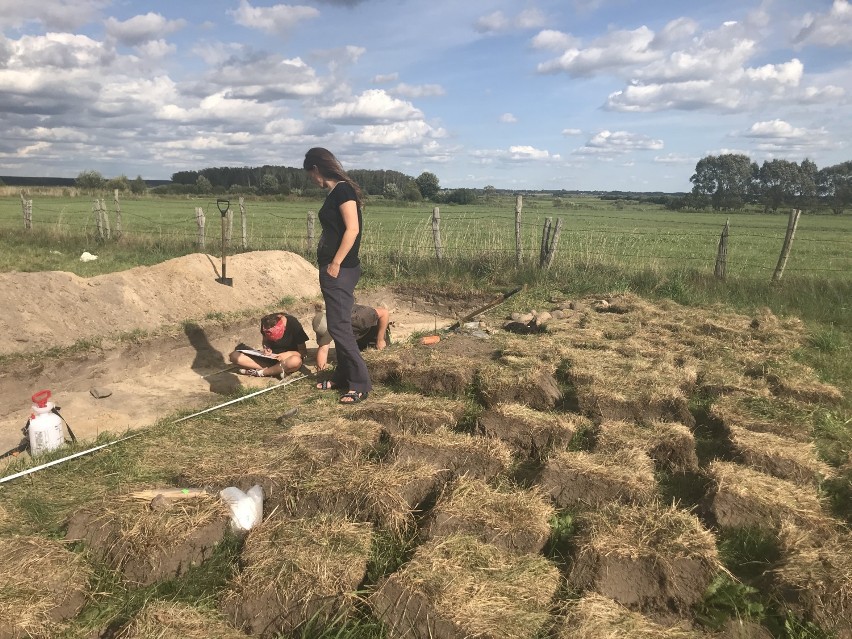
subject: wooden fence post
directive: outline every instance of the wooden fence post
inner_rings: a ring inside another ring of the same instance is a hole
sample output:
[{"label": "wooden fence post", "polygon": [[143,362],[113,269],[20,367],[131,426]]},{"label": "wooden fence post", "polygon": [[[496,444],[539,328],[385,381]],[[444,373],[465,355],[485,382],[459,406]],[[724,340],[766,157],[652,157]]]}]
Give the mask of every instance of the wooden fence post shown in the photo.
[{"label": "wooden fence post", "polygon": [[714,271],[714,274],[717,279],[726,279],[727,252],[728,250],[729,224],[729,219],[727,219],[722,231],[718,245],[717,254]]},{"label": "wooden fence post", "polygon": [[100,201],[100,208],[101,214],[103,218],[103,226],[105,233],[106,239],[109,240],[111,239],[111,232],[109,215],[105,205],[105,200],[102,198]]},{"label": "wooden fence post", "polygon": [[562,222],[561,218],[557,218],[555,226],[545,259],[544,268],[550,268],[555,256],[561,231]]},{"label": "wooden fence post", "polygon": [[539,266],[543,267],[547,256],[547,252],[550,242],[550,238],[552,226],[552,218],[546,217],[544,221],[541,243],[539,261]]},{"label": "wooden fence post", "polygon": [[93,202],[92,211],[93,215],[95,219],[97,232],[100,239],[104,238],[103,220],[100,208],[100,204],[98,198],[95,198]]},{"label": "wooden fence post", "polygon": [[115,222],[115,233],[116,239],[120,239],[122,232],[122,221],[120,204],[119,197],[119,190],[114,188],[114,194]]},{"label": "wooden fence post", "polygon": [[523,198],[521,194],[516,197],[515,214],[515,228],[516,250],[516,265],[521,267],[522,261],[522,244],[521,221],[521,215],[523,204]]},{"label": "wooden fence post", "polygon": [[433,236],[437,261],[441,262],[443,258],[443,251],[440,232],[440,214],[439,207],[434,207],[432,217],[432,226]]},{"label": "wooden fence post", "polygon": [[205,251],[205,229],[206,221],[204,212],[202,207],[195,207],[195,217],[198,228],[197,244],[200,251]]},{"label": "wooden fence post", "polygon": [[244,204],[244,197],[240,195],[239,200],[239,204],[241,220],[242,240],[242,246],[243,250],[247,250],[248,246],[247,231],[247,215],[246,210]]},{"label": "wooden fence post", "polygon": [[789,217],[787,230],[779,259],[772,277],[773,282],[780,281],[790,252],[796,229],[801,212],[799,209],[792,209]]},{"label": "wooden fence post", "polygon": [[226,214],[226,224],[227,222],[226,231],[226,243],[228,247],[232,246],[233,225],[233,221],[234,215],[232,209],[229,207]]},{"label": "wooden fence post", "polygon": [[314,211],[310,210],[307,213],[307,250],[310,251],[314,249],[314,230],[315,216]]},{"label": "wooden fence post", "polygon": [[20,194],[21,199],[23,219],[24,225],[25,230],[32,230],[32,200],[26,200],[22,191]]}]

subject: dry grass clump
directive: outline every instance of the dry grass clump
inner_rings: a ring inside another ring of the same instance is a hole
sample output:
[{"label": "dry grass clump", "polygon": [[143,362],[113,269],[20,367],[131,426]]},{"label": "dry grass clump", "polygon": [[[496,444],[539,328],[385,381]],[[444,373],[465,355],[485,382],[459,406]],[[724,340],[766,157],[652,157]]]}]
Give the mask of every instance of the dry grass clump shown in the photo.
[{"label": "dry grass clump", "polygon": [[554,639],[700,639],[707,636],[679,626],[663,626],[638,613],[632,611],[613,600],[595,593],[588,593],[580,599],[566,604],[565,619],[558,626]]},{"label": "dry grass clump", "polygon": [[483,542],[493,544],[512,553],[539,553],[549,539],[551,531],[549,523],[555,512],[546,496],[537,491],[507,490],[498,490],[479,480],[463,476],[441,495],[432,512],[428,529],[428,537],[441,537],[459,533],[474,536]]},{"label": "dry grass clump", "polygon": [[245,639],[245,635],[219,618],[184,603],[160,601],[150,601],[134,617],[130,623],[117,635],[117,639]]},{"label": "dry grass clump", "polygon": [[501,439],[514,449],[539,458],[544,457],[550,451],[566,448],[579,428],[590,426],[590,421],[582,416],[540,411],[521,404],[513,403],[500,403],[482,413],[478,419],[478,430],[487,437]]},{"label": "dry grass clump", "polygon": [[435,636],[452,637],[501,637],[507,639],[524,639],[542,636],[552,619],[547,609],[559,586],[558,568],[539,554],[515,555],[466,535],[453,535],[434,539],[420,546],[409,563],[386,579],[370,600],[373,609],[388,628],[391,637],[413,637],[425,639]]},{"label": "dry grass clump", "polygon": [[479,370],[478,377],[479,391],[486,406],[491,407],[501,403],[520,403],[538,410],[551,410],[561,398],[561,392],[554,376],[556,366],[537,357],[527,356],[504,355],[498,362],[486,364]]},{"label": "dry grass clump", "polygon": [[645,425],[622,421],[604,421],[599,425],[595,451],[615,451],[625,448],[634,448],[646,452],[656,463],[673,472],[693,472],[699,469],[694,437],[690,429],[679,423],[655,421]]},{"label": "dry grass clump", "polygon": [[167,500],[162,508],[152,508],[147,502],[134,499],[128,495],[113,497],[91,503],[74,513],[69,520],[66,540],[85,540],[93,555],[123,573],[127,581],[136,585],[147,585],[179,575],[208,558],[216,545],[224,538],[230,517],[227,507],[217,496],[203,494],[184,499]]},{"label": "dry grass clump", "polygon": [[742,463],[778,478],[788,480],[798,484],[818,484],[825,480],[834,476],[834,470],[818,458],[816,447],[812,442],[808,443],[795,442],[783,437],[769,433],[754,432],[732,425],[727,429],[733,453]]},{"label": "dry grass clump", "polygon": [[653,463],[645,452],[631,448],[625,448],[609,453],[563,452],[550,457],[537,482],[545,492],[549,494],[558,507],[595,506],[611,501],[646,502],[654,498],[658,492],[653,470]]},{"label": "dry grass clump", "polygon": [[318,463],[329,463],[344,458],[351,458],[371,453],[379,448],[383,427],[378,422],[368,419],[355,419],[334,418],[313,422],[301,422],[286,431],[267,440],[267,445],[274,447],[292,445],[304,450]]},{"label": "dry grass clump", "polygon": [[465,414],[466,406],[463,401],[446,398],[436,398],[414,393],[383,393],[369,401],[350,408],[347,415],[353,419],[368,419],[378,422],[388,433],[413,433],[432,432],[442,427],[451,429],[455,427]]},{"label": "dry grass clump", "polygon": [[221,601],[221,608],[229,620],[248,633],[270,638],[281,632],[290,632],[310,620],[326,619],[348,612],[357,599],[356,590],[365,577],[372,539],[372,526],[328,515],[304,519],[270,518],[250,533],[242,552],[243,570],[233,578]]},{"label": "dry grass clump", "polygon": [[506,444],[498,440],[457,433],[442,428],[432,433],[409,435],[398,435],[392,439],[391,458],[401,462],[411,461],[425,463],[433,466],[449,476],[458,475],[468,475],[487,480],[505,472],[512,463],[512,452]]},{"label": "dry grass clump", "polygon": [[612,503],[597,511],[588,512],[581,519],[581,537],[568,585],[579,589],[590,588],[633,609],[662,611],[685,611],[700,600],[713,577],[721,568],[714,536],[692,513],[656,502],[645,505]]},{"label": "dry grass clump", "polygon": [[590,351],[575,349],[566,354],[567,377],[575,387],[579,406],[585,414],[605,419],[647,422],[653,420],[676,421],[692,426],[694,419],[688,408],[688,398],[694,389],[697,376],[696,369],[689,367],[679,367],[660,358],[636,357],[626,357],[614,351]]},{"label": "dry grass clump", "polygon": [[733,528],[753,526],[773,529],[778,527],[783,519],[789,519],[808,528],[823,529],[831,527],[831,520],[823,514],[821,498],[813,487],[801,486],[735,463],[716,460],[709,465],[707,473],[713,484],[708,499],[708,507],[720,526]]},{"label": "dry grass clump", "polygon": [[273,497],[282,491],[290,483],[302,476],[310,474],[317,465],[317,461],[308,449],[297,444],[282,442],[278,445],[241,443],[230,448],[219,448],[195,459],[194,463],[180,470],[179,480],[190,486],[212,486],[218,489],[233,486],[246,490],[256,483],[263,487],[265,497]]},{"label": "dry grass clump", "polygon": [[720,397],[713,402],[710,411],[710,417],[716,420],[726,429],[734,425],[750,431],[770,433],[801,442],[810,442],[811,422],[809,418],[810,411],[804,411],[800,405],[766,395],[758,395],[737,393]]},{"label": "dry grass clump", "polygon": [[426,347],[404,344],[397,347],[380,351],[365,351],[364,358],[373,380],[384,383],[409,385],[424,393],[457,396],[462,394],[473,381],[475,372],[482,359],[462,357],[447,351],[440,352]]},{"label": "dry grass clump", "polygon": [[343,460],[337,463],[318,469],[312,474],[294,481],[280,500],[267,500],[267,508],[281,507],[286,512],[299,517],[313,516],[328,513],[374,523],[379,527],[400,535],[414,525],[414,515],[416,507],[439,488],[439,472],[433,465],[411,461],[406,462],[372,463],[366,460]]},{"label": "dry grass clump", "polygon": [[827,534],[816,535],[786,520],[780,527],[780,537],[782,553],[782,563],[774,572],[783,589],[790,591],[809,617],[813,619],[822,627],[836,634],[840,639],[849,639],[852,635],[852,539],[848,532],[832,531]]},{"label": "dry grass clump", "polygon": [[0,569],[0,636],[13,638],[48,639],[58,636],[65,627],[65,621],[75,616],[85,603],[93,571],[81,556],[70,551],[61,542],[38,537],[16,537],[0,537],[0,555],[3,559]]},{"label": "dry grass clump", "polygon": [[761,363],[760,373],[766,380],[775,395],[803,402],[835,405],[843,401],[843,395],[836,387],[820,381],[813,369],[788,358],[774,358]]}]

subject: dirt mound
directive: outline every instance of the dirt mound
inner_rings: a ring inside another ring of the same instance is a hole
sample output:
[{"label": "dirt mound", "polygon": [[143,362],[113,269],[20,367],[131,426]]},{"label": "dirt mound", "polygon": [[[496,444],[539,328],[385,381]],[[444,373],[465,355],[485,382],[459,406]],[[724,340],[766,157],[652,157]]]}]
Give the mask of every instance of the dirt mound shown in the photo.
[{"label": "dirt mound", "polygon": [[218,258],[203,254],[193,254],[160,263],[84,279],[68,272],[0,273],[0,290],[5,291],[3,309],[0,313],[0,353],[17,353],[70,345],[80,340],[140,329],[147,330],[202,317],[210,313],[230,312],[267,306],[285,297],[312,297],[319,294],[317,269],[299,255],[283,251],[263,251],[239,254],[229,258],[227,274],[234,279],[232,288],[216,282],[221,264]]}]

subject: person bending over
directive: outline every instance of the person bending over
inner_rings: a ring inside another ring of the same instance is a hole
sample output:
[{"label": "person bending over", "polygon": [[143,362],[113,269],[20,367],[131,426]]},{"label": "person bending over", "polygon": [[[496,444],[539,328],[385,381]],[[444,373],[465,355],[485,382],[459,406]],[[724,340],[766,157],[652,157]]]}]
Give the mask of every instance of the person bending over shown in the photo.
[{"label": "person bending over", "polygon": [[[379,350],[384,349],[390,342],[389,317],[389,311],[382,307],[373,307],[357,304],[353,304],[351,315],[352,330],[359,350],[363,350],[369,347],[373,347]],[[327,366],[328,355],[332,338],[327,328],[327,321],[325,313],[320,304],[312,321],[318,347],[316,355],[317,370],[324,370]]]},{"label": "person bending over", "polygon": [[241,342],[229,356],[230,361],[240,367],[239,374],[260,377],[277,376],[294,372],[301,368],[307,353],[306,344],[308,337],[301,324],[294,316],[281,312],[267,315],[262,318],[260,324],[262,339],[262,347],[258,352]]}]

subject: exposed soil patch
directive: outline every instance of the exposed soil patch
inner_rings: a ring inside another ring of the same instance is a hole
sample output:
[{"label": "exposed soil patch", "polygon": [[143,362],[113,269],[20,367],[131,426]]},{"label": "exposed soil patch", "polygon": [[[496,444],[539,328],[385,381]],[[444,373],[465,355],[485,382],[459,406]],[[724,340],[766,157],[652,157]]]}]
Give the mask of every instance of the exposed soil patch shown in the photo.
[{"label": "exposed soil patch", "polygon": [[[228,273],[234,277],[233,288],[216,283],[218,262],[203,254],[190,255],[157,265],[85,279],[66,273],[0,273],[0,286],[7,297],[0,311],[0,354],[24,354],[103,337],[100,347],[30,364],[24,359],[0,368],[0,454],[21,442],[21,429],[30,414],[30,395],[39,390],[48,388],[79,439],[90,440],[102,432],[119,432],[148,425],[173,412],[213,404],[216,394],[229,394],[244,386],[261,386],[264,381],[238,376],[230,366],[226,356],[240,342],[259,345],[258,318],[271,307],[282,308],[281,299],[294,300],[287,310],[297,316],[311,338],[312,300],[319,298],[317,269],[297,255],[277,250],[239,254],[229,258]],[[448,314],[448,301],[438,308],[412,294],[399,295],[388,289],[365,291],[357,290],[358,303],[386,306],[390,310],[394,340],[404,340],[412,333],[450,325],[457,316]],[[116,336],[137,331],[157,332],[158,336],[121,341]],[[461,313],[471,310],[476,301],[460,301],[451,307]],[[89,392],[94,388],[110,391],[110,396],[98,400]],[[227,320],[227,313],[246,312],[243,319]],[[38,291],[39,305],[33,306],[33,291]],[[317,347],[313,339],[308,342],[309,354]]]}]

